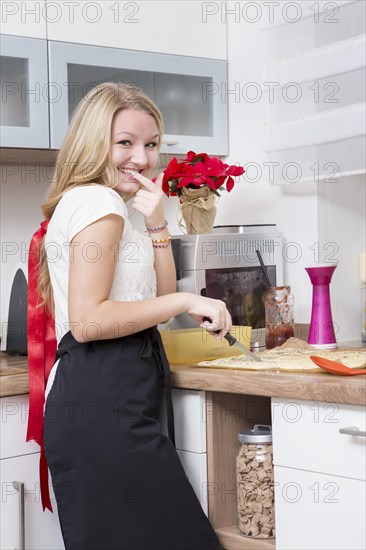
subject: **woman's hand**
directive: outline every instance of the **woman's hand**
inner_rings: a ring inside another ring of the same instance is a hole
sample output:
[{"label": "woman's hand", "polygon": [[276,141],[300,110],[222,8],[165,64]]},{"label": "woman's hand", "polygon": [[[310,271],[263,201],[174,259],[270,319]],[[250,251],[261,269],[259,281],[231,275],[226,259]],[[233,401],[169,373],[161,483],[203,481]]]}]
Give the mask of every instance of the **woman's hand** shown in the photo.
[{"label": "woman's hand", "polygon": [[206,329],[208,332],[213,333],[218,330],[220,331],[216,334],[213,334],[217,340],[225,336],[225,334],[231,330],[232,324],[231,316],[224,302],[220,300],[204,297],[189,293],[187,293],[187,307],[186,312],[193,318],[199,322],[201,327]]},{"label": "woman's hand", "polygon": [[165,221],[164,206],[163,201],[164,197],[164,193],[162,190],[163,173],[159,174],[154,183],[149,179],[137,172],[133,175],[142,185],[144,189],[139,189],[133,199],[132,208],[141,213],[145,219],[145,223],[147,227],[159,227],[164,225]]}]

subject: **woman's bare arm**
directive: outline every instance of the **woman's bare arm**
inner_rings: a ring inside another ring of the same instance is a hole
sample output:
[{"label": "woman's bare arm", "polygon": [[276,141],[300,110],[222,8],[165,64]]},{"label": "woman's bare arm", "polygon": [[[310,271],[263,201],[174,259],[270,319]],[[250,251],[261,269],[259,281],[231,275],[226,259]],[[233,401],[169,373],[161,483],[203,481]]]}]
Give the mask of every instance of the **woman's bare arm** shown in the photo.
[{"label": "woman's bare arm", "polygon": [[[154,248],[154,266],[156,274],[157,286],[157,297],[176,292],[176,271],[171,245],[165,248]],[[165,230],[157,233],[153,233],[152,239],[163,239],[167,238],[169,234],[168,230]]]},{"label": "woman's bare arm", "polygon": [[[206,298],[189,293],[171,293],[148,300],[125,302],[108,300],[112,285],[117,258],[116,251],[116,243],[119,243],[122,233],[123,219],[117,215],[111,214],[86,227],[75,236],[72,242],[69,274],[68,309],[71,332],[78,342],[83,342],[99,339],[108,339],[124,336],[164,322],[171,317],[187,311],[200,324],[206,316],[213,321],[213,328],[221,328],[218,337],[222,337],[231,327],[231,318],[223,302]],[[89,243],[94,243],[100,252],[98,261],[90,261],[83,253]]]},{"label": "woman's bare arm", "polygon": [[[162,190],[163,172],[157,177],[155,183],[139,173],[135,173],[135,177],[140,181],[142,187],[136,194],[132,204],[132,208],[144,215],[145,221],[147,227],[162,227],[165,221],[164,206],[164,199],[165,195]],[[171,246],[158,248],[154,247],[154,265],[156,274],[157,286],[157,296],[162,296],[176,291],[176,274],[173,256]],[[155,241],[168,238],[169,232],[167,226],[159,231],[150,232],[150,238]]]}]

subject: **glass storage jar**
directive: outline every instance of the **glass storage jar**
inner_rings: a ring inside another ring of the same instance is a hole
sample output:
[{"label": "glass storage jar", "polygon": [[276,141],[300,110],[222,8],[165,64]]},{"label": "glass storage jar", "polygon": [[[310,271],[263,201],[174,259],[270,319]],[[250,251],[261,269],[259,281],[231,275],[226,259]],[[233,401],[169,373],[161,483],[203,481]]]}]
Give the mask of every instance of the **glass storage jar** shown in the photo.
[{"label": "glass storage jar", "polygon": [[255,425],[252,430],[246,430],[238,433],[238,439],[240,444],[237,459],[237,491],[238,513],[238,526],[240,534],[254,538],[274,538],[275,532],[274,489],[274,480],[272,450],[272,433],[271,426],[263,425]]},{"label": "glass storage jar", "polygon": [[290,286],[279,286],[277,287],[269,287],[263,296],[263,300],[265,308],[265,327],[266,331],[265,340],[267,349],[271,349],[282,344],[291,337],[294,336],[294,300]]}]

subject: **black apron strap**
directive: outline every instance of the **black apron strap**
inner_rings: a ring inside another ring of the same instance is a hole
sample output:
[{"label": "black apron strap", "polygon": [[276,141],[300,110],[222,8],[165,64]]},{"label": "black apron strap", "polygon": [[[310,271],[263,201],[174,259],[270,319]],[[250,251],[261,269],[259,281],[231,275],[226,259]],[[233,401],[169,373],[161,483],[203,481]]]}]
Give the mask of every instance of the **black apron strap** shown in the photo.
[{"label": "black apron strap", "polygon": [[159,366],[162,372],[161,373],[164,379],[166,406],[168,435],[174,446],[175,446],[175,439],[174,416],[171,391],[170,366],[164,348],[160,333],[156,327],[152,327],[152,328],[142,332],[145,333],[143,345],[140,352],[140,357],[150,357],[154,355]]},{"label": "black apron strap", "polygon": [[76,341],[74,337],[72,335],[71,331],[68,331],[61,339],[56,352],[56,360],[62,357],[65,353],[71,349],[80,345],[82,345],[80,342]]}]

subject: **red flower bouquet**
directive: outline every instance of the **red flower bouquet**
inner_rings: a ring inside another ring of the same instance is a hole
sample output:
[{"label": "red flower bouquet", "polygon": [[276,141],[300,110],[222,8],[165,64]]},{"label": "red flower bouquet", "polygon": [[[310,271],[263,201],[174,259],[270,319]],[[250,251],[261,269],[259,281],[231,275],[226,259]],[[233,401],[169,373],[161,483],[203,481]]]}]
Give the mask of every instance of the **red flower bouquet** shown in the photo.
[{"label": "red flower bouquet", "polygon": [[168,196],[183,196],[182,188],[188,188],[195,189],[205,187],[209,188],[210,192],[220,197],[219,189],[222,189],[225,183],[227,191],[231,191],[234,185],[234,177],[242,175],[245,171],[243,167],[234,165],[230,166],[219,159],[215,157],[210,157],[205,153],[201,153],[197,154],[193,151],[189,151],[184,159],[178,159],[182,161],[180,162],[174,157],[164,171],[163,190]]}]

